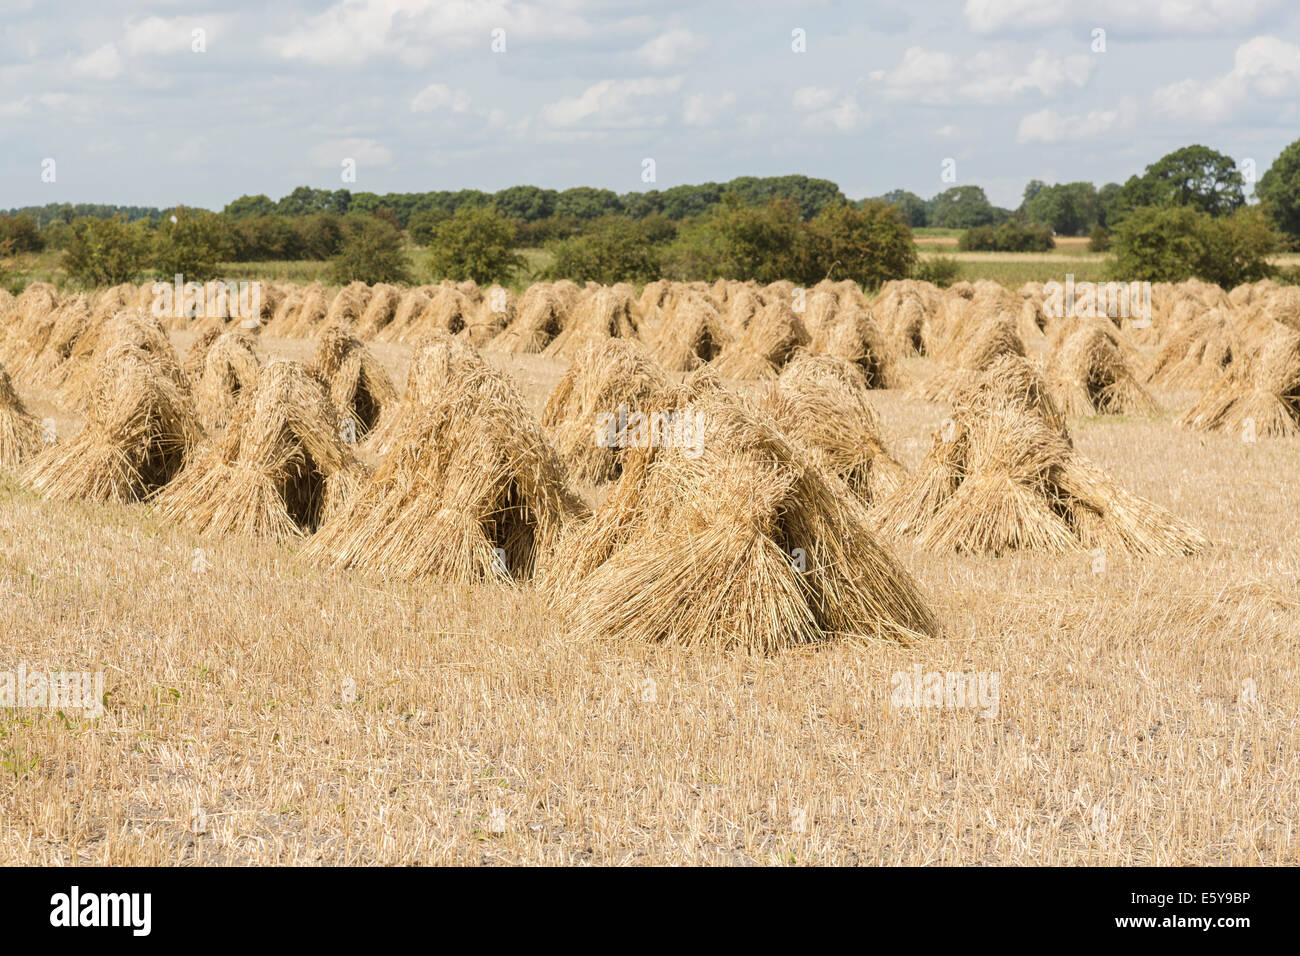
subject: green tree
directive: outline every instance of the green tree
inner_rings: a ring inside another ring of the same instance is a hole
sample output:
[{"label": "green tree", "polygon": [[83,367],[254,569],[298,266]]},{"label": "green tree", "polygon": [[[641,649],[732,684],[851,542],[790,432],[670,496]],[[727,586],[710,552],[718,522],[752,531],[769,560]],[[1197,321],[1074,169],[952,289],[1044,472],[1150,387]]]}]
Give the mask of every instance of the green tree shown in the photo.
[{"label": "green tree", "polygon": [[1028,220],[1045,224],[1059,235],[1080,236],[1087,234],[1099,221],[1100,213],[1096,190],[1090,182],[1076,182],[1067,184],[1040,186],[1024,204],[1023,211]]},{"label": "green tree", "polygon": [[156,271],[166,278],[179,274],[184,276],[186,281],[205,281],[217,277],[219,264],[224,261],[229,261],[235,252],[235,245],[221,217],[208,211],[177,207],[160,225],[154,237],[153,250],[153,264]]},{"label": "green tree", "polygon": [[358,281],[368,283],[408,283],[412,281],[410,266],[405,250],[401,231],[391,219],[372,215],[353,214],[344,218],[342,243],[338,254],[331,262],[331,278],[342,284]]},{"label": "green tree", "polygon": [[594,281],[609,285],[619,282],[646,283],[662,276],[664,243],[677,233],[672,223],[659,215],[637,220],[622,216],[608,216],[591,222],[581,235],[556,242],[550,247],[555,259],[541,277],[550,280],[566,278],[578,282]]},{"label": "green tree", "polygon": [[1189,206],[1214,216],[1227,215],[1244,205],[1244,182],[1235,162],[1231,157],[1201,145],[1192,145],[1171,152],[1146,168],[1145,177],[1165,189],[1168,202],[1175,205]]},{"label": "green tree", "polygon": [[492,209],[464,207],[437,226],[430,244],[429,265],[435,279],[449,278],[458,281],[471,279],[481,284],[506,282],[525,264],[523,258],[514,252],[516,229],[512,222]]},{"label": "green tree", "polygon": [[617,194],[610,190],[590,187],[576,187],[559,192],[553,212],[557,216],[570,216],[587,220],[594,219],[607,215],[616,215],[623,211]]},{"label": "green tree", "polygon": [[264,194],[254,196],[244,195],[228,204],[223,210],[223,214],[234,219],[241,219],[274,215],[277,211],[276,203]]},{"label": "green tree", "polygon": [[951,188],[937,195],[932,202],[929,220],[931,226],[943,228],[967,229],[976,226],[992,224],[995,220],[993,209],[981,187],[975,186],[960,186]]},{"label": "green tree", "polygon": [[551,216],[554,212],[558,195],[557,191],[532,186],[520,185],[498,191],[493,197],[492,204],[501,214],[508,218],[530,222]]},{"label": "green tree", "polygon": [[746,206],[738,193],[727,193],[716,213],[682,230],[671,254],[678,278],[713,280],[717,278],[753,279],[765,283],[786,279],[802,283],[815,282],[816,265],[812,237],[803,222],[800,207],[792,200],[773,199],[760,206]]},{"label": "green tree", "polygon": [[63,267],[71,278],[86,285],[117,285],[131,280],[145,270],[149,240],[140,224],[127,224],[124,215],[106,219],[82,218],[71,223],[72,233],[65,248],[62,261]]},{"label": "green tree", "polygon": [[[925,227],[928,223],[928,207],[926,202],[917,195],[906,190],[896,189],[882,195],[879,199],[900,209],[909,226],[916,228]],[[865,205],[874,200],[863,200],[859,205]]]},{"label": "green tree", "polygon": [[1267,258],[1276,248],[1278,239],[1259,208],[1243,209],[1228,217],[1215,217],[1189,206],[1161,206],[1136,208],[1118,224],[1113,235],[1114,277],[1122,281],[1136,280],[1177,282],[1196,277],[1229,288],[1264,277],[1272,271]]},{"label": "green tree", "polygon": [[25,213],[17,215],[0,215],[0,241],[9,241],[13,253],[41,252],[45,246],[45,240],[38,229],[36,222],[30,215]]},{"label": "green tree", "polygon": [[917,254],[912,232],[900,207],[882,200],[869,200],[857,208],[848,203],[826,206],[809,224],[817,261],[816,270],[826,277],[834,279],[849,278],[866,288],[874,288],[888,280],[908,277],[916,264]]},{"label": "green tree", "polygon": [[1294,241],[1300,241],[1300,138],[1286,147],[1256,184],[1255,192],[1273,222]]}]

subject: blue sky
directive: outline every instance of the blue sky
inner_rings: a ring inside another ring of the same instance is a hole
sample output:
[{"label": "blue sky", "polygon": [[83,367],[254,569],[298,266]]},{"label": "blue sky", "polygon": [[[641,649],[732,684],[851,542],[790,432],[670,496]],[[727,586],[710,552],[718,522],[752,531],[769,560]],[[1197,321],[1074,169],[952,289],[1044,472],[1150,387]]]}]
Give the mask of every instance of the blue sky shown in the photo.
[{"label": "blue sky", "polygon": [[[343,0],[222,3],[0,0],[0,208],[54,202],[221,206],[245,192],[281,196],[297,185],[376,191],[593,185],[621,192],[751,175],[799,173],[835,180],[854,199],[902,187],[927,197],[954,183],[940,180],[945,160],[955,160],[956,184],[981,184],[998,205],[1016,206],[1027,180],[1119,182],[1173,148],[1200,142],[1264,169],[1300,134],[1300,4],[1278,0],[1167,0],[1079,3],[1062,0],[970,0],[964,2],[728,2]],[[655,159],[655,183],[642,182],[644,159]],[[341,181],[346,158],[356,162],[356,183]],[[45,159],[55,160],[55,182],[41,181]]]}]

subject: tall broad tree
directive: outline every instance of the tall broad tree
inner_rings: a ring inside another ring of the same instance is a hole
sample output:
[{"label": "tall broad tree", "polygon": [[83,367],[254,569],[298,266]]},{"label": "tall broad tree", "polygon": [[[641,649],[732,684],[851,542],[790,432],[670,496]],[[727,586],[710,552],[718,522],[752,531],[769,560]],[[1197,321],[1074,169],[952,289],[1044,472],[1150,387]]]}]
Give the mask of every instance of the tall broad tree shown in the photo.
[{"label": "tall broad tree", "polygon": [[1255,192],[1272,221],[1293,241],[1300,241],[1300,138],[1285,148],[1256,184]]}]

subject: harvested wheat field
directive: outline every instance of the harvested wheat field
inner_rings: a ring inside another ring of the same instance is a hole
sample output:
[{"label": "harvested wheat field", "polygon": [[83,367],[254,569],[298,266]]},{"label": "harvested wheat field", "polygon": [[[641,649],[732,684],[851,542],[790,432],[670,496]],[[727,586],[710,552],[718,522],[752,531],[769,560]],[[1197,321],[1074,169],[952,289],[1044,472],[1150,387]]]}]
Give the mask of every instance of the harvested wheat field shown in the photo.
[{"label": "harvested wheat field", "polygon": [[[1300,861],[1300,444],[1293,434],[1294,336],[1256,319],[1251,294],[1217,298],[1212,322],[1164,297],[1151,330],[1049,329],[1042,336],[981,291],[892,284],[876,299],[827,283],[803,315],[791,310],[788,283],[596,288],[559,283],[526,291],[498,321],[475,288],[281,289],[278,315],[256,332],[173,328],[163,349],[156,326],[112,310],[137,298],[128,286],[102,309],[43,288],[26,296],[3,337],[16,448],[0,469],[0,670],[102,672],[102,710],[0,710],[0,861],[11,864],[1294,864]],[[34,423],[48,419],[59,440],[44,449]]]}]

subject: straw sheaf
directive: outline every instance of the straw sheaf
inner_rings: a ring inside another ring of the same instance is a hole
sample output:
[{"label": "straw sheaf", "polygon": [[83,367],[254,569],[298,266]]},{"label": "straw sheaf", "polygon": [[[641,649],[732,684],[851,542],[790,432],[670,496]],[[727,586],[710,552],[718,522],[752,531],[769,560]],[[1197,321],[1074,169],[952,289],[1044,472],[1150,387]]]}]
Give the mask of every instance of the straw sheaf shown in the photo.
[{"label": "straw sheaf", "polygon": [[157,500],[158,514],[203,534],[256,536],[283,539],[309,534],[357,488],[368,473],[349,444],[342,441],[338,426],[339,415],[322,385],[302,364],[277,359],[262,367],[255,388],[243,390],[226,432],[195,456]]},{"label": "straw sheaf", "polygon": [[380,326],[375,333],[375,339],[382,342],[392,342],[409,336],[416,332],[420,318],[428,308],[432,300],[427,288],[408,289],[401,295],[391,321]]},{"label": "straw sheaf", "polygon": [[362,282],[352,282],[340,289],[331,302],[325,318],[325,326],[343,326],[354,330],[361,322],[372,296],[372,292],[369,286]]},{"label": "straw sheaf", "polygon": [[264,335],[291,338],[310,338],[315,328],[325,322],[330,302],[323,286],[317,282],[304,288],[300,297],[296,299],[291,294],[276,313],[271,323],[264,330]]},{"label": "straw sheaf", "polygon": [[519,354],[534,354],[543,352],[563,331],[568,320],[569,308],[560,290],[540,283],[529,287],[519,301],[515,319],[488,343],[487,348],[492,351]]},{"label": "straw sheaf", "polygon": [[138,308],[119,313],[100,326],[88,326],[74,341],[68,359],[59,366],[53,381],[57,382],[61,398],[79,409],[92,400],[91,392],[106,356],[119,345],[129,345],[146,354],[160,372],[179,389],[188,391],[190,386],[178,354],[161,322],[148,311]]},{"label": "straw sheaf", "polygon": [[0,364],[0,468],[14,468],[40,451],[43,439],[41,422],[30,413],[15,390],[7,370]]},{"label": "straw sheaf", "polygon": [[868,388],[894,388],[902,385],[902,377],[897,365],[872,314],[865,309],[852,308],[844,310],[812,336],[810,350],[815,354],[822,354],[853,363],[861,369]]},{"label": "straw sheaf", "polygon": [[669,410],[664,406],[672,384],[663,369],[656,365],[639,345],[626,340],[611,339],[589,344],[579,353],[551,394],[540,418],[557,453],[575,479],[597,483],[616,479],[621,471],[621,449],[615,446],[605,447],[598,443],[598,426],[602,415],[618,416],[620,407],[645,415]]},{"label": "straw sheaf", "polygon": [[1059,340],[1048,359],[1045,377],[1050,392],[1058,407],[1068,416],[1083,416],[1113,414],[1154,414],[1159,407],[1133,373],[1118,343],[1118,335],[1107,329],[1108,323],[1084,323]]},{"label": "straw sheaf", "polygon": [[576,638],[703,646],[765,654],[840,638],[913,642],[938,631],[935,621],[910,576],[868,530],[861,507],[839,482],[826,478],[773,424],[745,410],[725,393],[713,392],[696,406],[706,424],[702,453],[696,458],[670,447],[632,463],[595,517],[567,532],[545,587],[553,605],[565,615]]},{"label": "straw sheaf", "polygon": [[388,373],[367,347],[346,328],[331,324],[323,329],[311,367],[313,372],[327,386],[330,400],[336,409],[353,420],[358,441],[378,424],[385,410],[396,403],[398,396]]},{"label": "straw sheaf", "polygon": [[635,338],[638,334],[637,318],[633,310],[635,300],[629,287],[598,288],[583,298],[575,308],[570,320],[546,347],[543,354],[549,357],[572,360],[589,344],[599,343],[611,338]]},{"label": "straw sheaf", "polygon": [[256,338],[239,329],[219,333],[205,350],[196,370],[191,373],[196,406],[200,420],[209,433],[218,432],[228,425],[241,395],[256,388],[259,376],[260,365],[255,348]]},{"label": "straw sheaf", "polygon": [[755,405],[775,421],[782,432],[827,473],[845,482],[851,490],[867,503],[894,492],[906,478],[906,470],[888,453],[883,440],[879,418],[868,399],[868,385],[859,365],[829,356],[813,356],[805,353],[797,356],[781,373],[775,385],[760,393]]},{"label": "straw sheaf", "polygon": [[935,552],[1001,553],[1021,549],[1061,552],[1101,546],[1142,554],[1190,554],[1206,547],[1203,534],[1162,508],[1122,489],[1112,478],[1074,450],[1064,421],[1029,360],[1005,356],[957,396],[955,414],[936,434],[929,454],[907,484],[872,508],[871,517],[877,528],[889,536],[914,537],[919,548]]},{"label": "straw sheaf", "polygon": [[86,423],[71,439],[53,446],[32,460],[23,473],[23,481],[47,497],[64,500],[84,500],[123,503],[143,500],[173,479],[202,435],[190,395],[161,371],[156,358],[127,342],[112,346],[101,359],[94,382],[88,390]]},{"label": "straw sheaf", "polygon": [[487,367],[481,355],[469,344],[444,332],[436,332],[426,336],[415,345],[408,368],[405,387],[400,401],[388,405],[382,412],[379,423],[366,438],[366,446],[381,456],[387,454],[409,420],[440,399],[445,394],[451,383],[469,365],[481,370]]},{"label": "straw sheaf", "polygon": [[652,357],[665,369],[672,371],[691,371],[703,364],[713,361],[733,342],[733,336],[725,320],[713,305],[697,293],[690,293],[653,326],[653,332],[646,333]]},{"label": "straw sheaf", "polygon": [[986,371],[1005,356],[1024,357],[1027,352],[1018,331],[1016,318],[1006,313],[983,321],[968,334],[953,339],[946,349],[951,358],[933,375],[917,387],[916,392],[926,400],[948,403],[962,390],[973,374]]},{"label": "straw sheaf", "polygon": [[719,375],[725,378],[758,380],[773,379],[793,356],[796,349],[810,345],[810,336],[800,317],[793,312],[788,299],[778,299],[755,315],[739,337],[725,349],[714,364]]},{"label": "straw sheaf", "polygon": [[568,488],[561,463],[512,384],[485,364],[467,363],[452,371],[448,388],[410,416],[371,481],[322,528],[304,551],[307,558],[338,568],[364,568],[400,577],[424,577],[449,582],[517,582],[531,578],[554,547],[564,525],[584,512],[580,501]]},{"label": "straw sheaf", "polygon": [[1179,424],[1191,428],[1215,431],[1237,431],[1245,435],[1250,427],[1256,437],[1300,437],[1300,333],[1277,324],[1273,333],[1257,350],[1229,368],[1211,390],[1179,419]]},{"label": "straw sheaf", "polygon": [[1194,320],[1188,321],[1171,334],[1157,356],[1147,380],[1150,384],[1182,388],[1208,388],[1216,382],[1243,347],[1227,314],[1217,309]]}]

